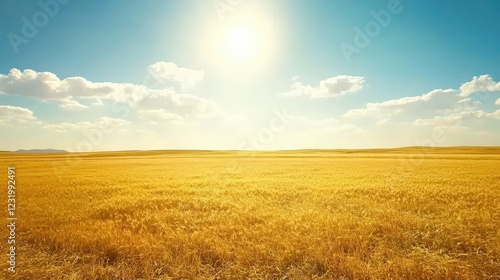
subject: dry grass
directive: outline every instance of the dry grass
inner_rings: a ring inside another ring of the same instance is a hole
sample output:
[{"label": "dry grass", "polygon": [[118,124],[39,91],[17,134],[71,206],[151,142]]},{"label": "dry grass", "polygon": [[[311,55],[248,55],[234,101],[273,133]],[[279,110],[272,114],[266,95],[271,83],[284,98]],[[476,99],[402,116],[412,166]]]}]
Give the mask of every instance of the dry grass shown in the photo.
[{"label": "dry grass", "polygon": [[[500,279],[500,148],[456,148],[425,150],[425,160],[408,164],[408,158],[422,158],[422,149],[405,149],[360,151],[310,151],[246,153],[197,151],[175,152],[161,151],[82,154],[67,163],[68,155],[33,155],[5,153],[0,154],[2,166],[15,165],[17,170],[18,230],[18,268],[14,279],[456,279]],[[1,261],[1,267],[6,278],[6,261]],[[6,203],[6,186],[0,197]],[[6,227],[2,227],[1,236],[8,236]],[[2,185],[7,186],[6,175],[2,177]],[[7,253],[6,239],[1,249]]]}]

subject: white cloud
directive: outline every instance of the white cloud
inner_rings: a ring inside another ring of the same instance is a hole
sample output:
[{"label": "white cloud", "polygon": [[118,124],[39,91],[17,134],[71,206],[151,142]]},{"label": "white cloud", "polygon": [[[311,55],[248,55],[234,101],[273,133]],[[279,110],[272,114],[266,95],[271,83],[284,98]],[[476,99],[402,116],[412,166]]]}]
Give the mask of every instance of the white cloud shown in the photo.
[{"label": "white cloud", "polygon": [[390,122],[390,118],[385,118],[381,120],[376,123],[376,126],[380,126],[389,124]]},{"label": "white cloud", "polygon": [[121,119],[106,117],[101,117],[92,122],[86,121],[75,123],[70,123],[66,122],[57,124],[49,124],[44,126],[44,128],[51,129],[60,132],[77,131],[93,129],[98,129],[104,132],[108,132],[114,131],[118,129],[123,128],[130,124],[130,122],[125,120]]},{"label": "white cloud", "polygon": [[203,118],[213,116],[224,111],[218,105],[215,101],[202,98],[188,94],[177,94],[171,90],[154,90],[138,103],[138,107],[147,110],[157,110],[164,109],[175,114],[187,117],[192,117],[194,116]]},{"label": "white cloud", "polygon": [[[342,116],[345,118],[357,119],[369,117],[374,117],[380,120],[390,118],[395,116],[402,117],[409,117],[426,118],[437,115],[447,115],[454,112],[471,111],[478,110],[482,103],[475,98],[468,97],[478,92],[485,92],[500,91],[500,83],[495,83],[489,75],[482,75],[478,77],[473,77],[472,81],[462,84],[459,90],[451,89],[437,89],[420,96],[407,97],[375,103],[369,103],[363,108],[351,109]],[[500,101],[495,102],[500,104]]]},{"label": "white cloud", "polygon": [[76,110],[80,110],[88,108],[88,106],[82,104],[74,100],[70,99],[65,99],[67,100],[61,100],[60,103],[61,101],[60,107],[66,110],[72,111]]},{"label": "white cloud", "polygon": [[453,124],[460,125],[463,121],[470,120],[477,120],[481,119],[492,120],[500,120],[500,110],[495,110],[497,111],[491,113],[480,110],[476,110],[474,111],[467,111],[457,112],[450,114],[446,116],[437,116],[433,118],[429,119],[419,119],[415,120],[414,124],[418,126],[430,126],[449,125]]},{"label": "white cloud", "polygon": [[481,92],[500,92],[500,82],[496,82],[488,75],[482,75],[478,77],[476,76],[473,77],[472,81],[462,84],[460,88],[460,96],[467,97],[476,93]]},{"label": "white cloud", "polygon": [[92,126],[92,124],[91,122],[87,122],[71,123],[63,122],[65,123],[55,124],[49,124],[44,126],[44,128],[52,129],[58,132],[67,132],[71,130],[75,130],[83,128],[87,129],[88,128]]},{"label": "white cloud", "polygon": [[337,76],[320,82],[320,89],[327,89],[327,96],[343,95],[345,94],[354,93],[360,91],[364,86],[365,82],[364,77],[356,76]]},{"label": "white cloud", "polygon": [[[51,101],[58,102],[61,108],[68,110],[81,110],[89,107],[81,103],[77,100],[89,100],[92,106],[96,106],[111,102],[125,103],[130,107],[145,110],[164,109],[173,113],[194,118],[212,116],[222,111],[214,101],[188,94],[180,94],[171,89],[150,89],[145,86],[127,83],[95,83],[80,77],[72,77],[60,80],[55,74],[48,72],[37,72],[27,69],[22,72],[14,68],[6,75],[0,74],[0,91],[6,94],[27,96],[38,98],[44,101]],[[169,63],[161,62],[152,66],[160,77],[179,81],[186,85],[191,85],[202,78],[204,72],[175,67]]]},{"label": "white cloud", "polygon": [[9,94],[37,97],[43,99],[66,99],[75,96],[101,96],[113,92],[113,84],[109,83],[92,83],[81,77],[72,77],[61,80],[54,74],[49,72],[36,72],[28,68],[22,72],[14,67],[7,75],[0,74],[0,91]]},{"label": "white cloud", "polygon": [[55,101],[60,103],[61,108],[68,110],[84,109],[87,107],[75,100],[75,98],[92,99],[97,103],[104,99],[109,99],[113,97],[118,101],[117,95],[123,94],[126,84],[104,83],[97,83],[91,82],[81,77],[71,77],[61,80],[55,74],[48,72],[36,72],[30,69],[22,71],[12,68],[7,76],[0,73],[0,91],[10,95],[18,95],[38,98],[45,101]]},{"label": "white cloud", "polygon": [[12,122],[23,123],[27,123],[32,122],[37,120],[32,111],[26,108],[19,107],[13,106],[0,106],[0,123]]},{"label": "white cloud", "polygon": [[[29,126],[31,135],[40,135],[22,145],[32,146],[42,139],[51,145],[54,138],[62,138],[53,145],[60,146],[67,142],[72,145],[71,139],[81,139],[82,133],[91,134],[96,140],[95,128],[102,131],[117,130],[117,134],[106,136],[106,142],[97,147],[101,150],[106,149],[137,148],[146,149],[154,147],[165,148],[233,148],[238,146],[240,139],[257,135],[259,122],[267,123],[264,116],[253,117],[250,110],[226,112],[215,101],[186,93],[180,93],[173,88],[150,88],[146,86],[126,83],[95,83],[80,77],[61,79],[51,73],[12,69],[8,75],[0,75],[0,90],[6,94],[14,94],[37,98],[46,102],[56,102],[62,108],[69,111],[91,109],[95,106],[106,105],[96,110],[88,110],[88,116],[106,111],[115,103],[128,109],[127,120],[95,116],[69,122],[63,114],[63,120],[45,124],[37,120],[30,109],[11,106],[0,106],[0,123],[9,122],[20,128],[22,123],[37,124]],[[323,116],[324,112],[303,111],[306,107],[298,107],[300,114],[285,114],[288,124],[276,132],[276,136],[266,149],[301,148],[319,148],[394,146],[414,145],[415,140],[427,139],[434,129],[444,130],[449,137],[438,145],[498,143],[500,135],[497,131],[500,118],[500,110],[489,112],[472,92],[484,89],[493,89],[498,85],[482,76],[464,84],[458,89],[437,89],[422,95],[406,97],[367,104],[347,112],[341,117],[335,115]],[[298,77],[292,79],[292,91],[283,94],[289,96],[305,96],[309,98],[327,98],[359,92],[365,85],[364,77],[338,76],[321,81],[317,86],[305,85],[297,81]],[[199,72],[186,79],[190,72],[178,67],[163,71],[162,64],[157,64],[157,70],[164,75],[164,80],[179,83],[186,89],[198,84],[202,77]],[[24,131],[4,139],[4,146],[8,146]],[[140,140],[132,137],[138,131],[151,136]],[[166,125],[160,130],[146,124],[183,124],[179,125]],[[482,137],[477,137],[479,131],[490,132]],[[488,100],[500,106],[500,99]],[[76,150],[73,145],[67,150]],[[201,144],[198,139],[204,139]]]},{"label": "white cloud", "polygon": [[350,94],[358,92],[364,87],[365,83],[364,77],[358,76],[349,76],[341,75],[343,76],[338,76],[327,79],[320,82],[319,86],[315,87],[309,85],[305,85],[300,82],[295,81],[292,85],[291,90],[280,94],[281,95],[286,97],[307,96],[311,98],[328,98]]},{"label": "white cloud", "polygon": [[433,130],[438,129],[455,136],[460,135],[460,139],[449,138],[447,144],[480,143],[492,143],[499,134],[495,134],[487,139],[477,140],[471,138],[467,141],[462,139],[467,135],[472,135],[476,130],[487,129],[495,130],[499,123],[500,117],[500,110],[489,112],[484,109],[482,102],[478,101],[478,97],[471,95],[485,89],[493,90],[494,86],[482,75],[482,79],[475,77],[471,82],[463,84],[460,90],[448,89],[444,90],[438,89],[422,95],[406,97],[375,103],[369,103],[362,108],[353,109],[346,112],[342,117],[343,121],[350,120],[365,129],[369,126],[373,137],[383,137],[376,133],[387,133],[388,129],[400,132],[399,137],[408,137],[418,139],[427,137]]},{"label": "white cloud", "polygon": [[148,67],[148,71],[155,81],[161,84],[164,84],[171,81],[178,82],[181,84],[182,89],[187,90],[194,88],[197,84],[203,80],[204,75],[204,71],[200,70],[194,70],[186,68],[178,67],[175,63],[169,62],[158,62]]},{"label": "white cloud", "polygon": [[312,96],[314,90],[315,89],[310,86],[306,85],[304,85],[300,82],[294,82],[291,87],[291,90],[280,94],[282,96],[288,97],[307,96]]},{"label": "white cloud", "polygon": [[453,125],[449,126],[436,126],[434,127],[435,131],[443,131],[447,133],[451,133],[466,132],[470,131],[470,128],[465,126],[459,125]]},{"label": "white cloud", "polygon": [[174,122],[174,123],[183,121],[183,119],[181,116],[171,113],[166,112],[163,108],[158,110],[146,110],[138,111],[138,114],[141,119],[148,120],[154,122]]},{"label": "white cloud", "polygon": [[369,103],[363,108],[354,109],[350,110],[343,115],[344,118],[348,118],[357,119],[367,117],[375,117],[379,119],[386,119],[397,115],[400,116],[405,116],[434,115],[437,113],[443,113],[461,110],[459,111],[476,109],[479,107],[480,103],[467,98],[463,98],[459,96],[456,90],[450,89],[445,90],[437,89],[421,96],[405,97],[398,99],[390,100],[378,103]]},{"label": "white cloud", "polygon": [[449,125],[457,123],[461,121],[461,117],[457,114],[452,114],[454,115],[444,116],[437,116],[433,118],[427,119],[416,119],[414,122],[415,125],[420,126],[440,126]]}]

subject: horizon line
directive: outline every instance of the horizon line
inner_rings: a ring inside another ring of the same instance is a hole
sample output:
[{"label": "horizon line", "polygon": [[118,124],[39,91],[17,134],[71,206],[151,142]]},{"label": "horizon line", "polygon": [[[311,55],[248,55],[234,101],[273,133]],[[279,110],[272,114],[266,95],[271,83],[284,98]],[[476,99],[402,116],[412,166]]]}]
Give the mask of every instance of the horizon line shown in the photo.
[{"label": "horizon line", "polygon": [[357,151],[380,150],[390,150],[413,149],[436,149],[469,148],[500,148],[500,145],[495,146],[487,145],[473,145],[469,146],[465,145],[459,145],[457,146],[409,146],[387,147],[357,148],[308,148],[286,149],[265,149],[261,150],[255,149],[246,150],[230,149],[166,149],[136,149],[114,150],[92,151],[78,152],[80,151],[70,151],[58,149],[41,149],[37,148],[31,149],[20,149],[12,151],[4,150],[0,152],[1,153],[21,153],[54,154],[70,153],[75,154],[107,153],[118,152],[162,152],[160,151],[169,152],[283,152],[306,151]]}]

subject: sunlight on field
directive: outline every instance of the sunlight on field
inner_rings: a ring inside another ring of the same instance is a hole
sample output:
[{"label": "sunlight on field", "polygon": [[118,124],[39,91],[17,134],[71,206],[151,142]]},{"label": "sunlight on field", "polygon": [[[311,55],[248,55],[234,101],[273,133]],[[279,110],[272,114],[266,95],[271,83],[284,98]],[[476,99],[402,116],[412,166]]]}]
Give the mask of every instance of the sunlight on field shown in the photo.
[{"label": "sunlight on field", "polygon": [[[309,151],[245,153],[241,152],[177,151],[102,153],[73,155],[33,155],[0,153],[1,166],[15,165],[17,170],[18,232],[18,262],[16,279],[229,279],[402,279],[500,279],[500,148],[445,149],[421,150],[407,149],[360,151]],[[9,236],[5,225],[1,232],[2,236]],[[0,265],[4,273],[7,265],[3,260]],[[6,191],[2,191],[1,201],[6,201]],[[2,185],[7,186],[6,179],[3,175]]]}]

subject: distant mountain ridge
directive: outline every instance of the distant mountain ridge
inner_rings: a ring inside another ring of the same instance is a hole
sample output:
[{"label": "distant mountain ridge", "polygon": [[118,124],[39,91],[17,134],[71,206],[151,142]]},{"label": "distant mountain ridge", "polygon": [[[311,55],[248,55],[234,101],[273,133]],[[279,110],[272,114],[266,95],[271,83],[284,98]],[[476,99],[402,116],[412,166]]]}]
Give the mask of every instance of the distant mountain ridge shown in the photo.
[{"label": "distant mountain ridge", "polygon": [[19,153],[67,153],[69,152],[64,150],[50,149],[32,149],[26,150],[24,149],[20,149],[14,152]]}]

